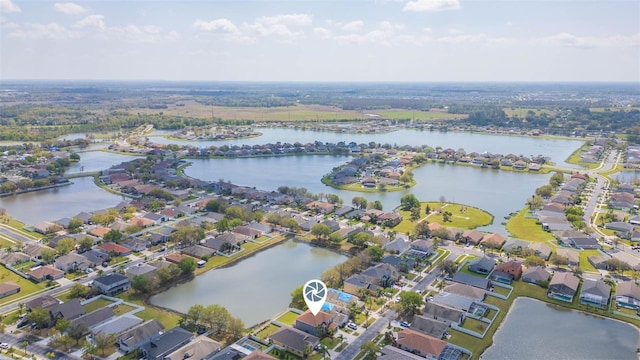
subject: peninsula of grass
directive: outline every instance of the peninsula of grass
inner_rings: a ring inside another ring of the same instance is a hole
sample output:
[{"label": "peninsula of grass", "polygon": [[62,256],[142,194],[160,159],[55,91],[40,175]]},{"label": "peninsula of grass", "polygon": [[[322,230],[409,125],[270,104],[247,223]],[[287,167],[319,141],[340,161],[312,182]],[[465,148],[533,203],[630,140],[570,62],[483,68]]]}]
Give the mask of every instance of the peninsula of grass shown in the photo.
[{"label": "peninsula of grass", "polygon": [[566,161],[566,162],[570,164],[579,165],[584,167],[587,169],[594,169],[598,167],[600,163],[590,163],[582,162],[580,161],[581,157],[581,154],[591,146],[587,143],[584,143],[584,144],[572,153]]},{"label": "peninsula of grass", "polygon": [[[401,233],[413,232],[417,223],[422,221],[426,221],[430,223],[438,223],[446,227],[451,227],[467,229],[473,229],[479,227],[488,225],[492,223],[494,218],[491,214],[481,209],[462,204],[445,202],[422,202],[420,208],[420,219],[416,221],[411,221],[411,211],[400,211],[399,213],[403,218],[402,222],[392,229]],[[449,221],[445,222],[443,214],[444,211],[450,212]],[[426,215],[426,209],[427,205],[430,209],[430,213]]]},{"label": "peninsula of grass", "polygon": [[526,207],[510,218],[506,225],[506,228],[510,235],[516,238],[537,242],[546,242],[550,240],[555,240],[552,234],[543,230],[537,219],[526,216],[529,212],[527,207]]},{"label": "peninsula of grass", "polygon": [[413,180],[409,183],[396,186],[392,186],[388,185],[384,187],[369,188],[365,187],[360,183],[355,183],[343,185],[337,185],[332,182],[328,176],[324,176],[321,180],[322,183],[328,186],[338,189],[357,192],[373,193],[384,192],[402,191],[414,186],[415,186],[416,182],[417,181]]}]

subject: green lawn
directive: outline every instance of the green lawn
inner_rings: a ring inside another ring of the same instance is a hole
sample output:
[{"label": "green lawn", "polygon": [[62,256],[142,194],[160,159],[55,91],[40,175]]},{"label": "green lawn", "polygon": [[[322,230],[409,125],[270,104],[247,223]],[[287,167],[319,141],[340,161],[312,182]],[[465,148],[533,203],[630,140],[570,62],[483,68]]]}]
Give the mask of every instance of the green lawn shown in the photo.
[{"label": "green lawn", "polygon": [[469,317],[466,317],[464,320],[462,327],[463,327],[469,330],[474,331],[481,334],[485,331],[489,324],[485,323]]},{"label": "green lawn", "polygon": [[[489,213],[480,209],[466,205],[454,203],[430,202],[421,202],[420,221],[426,220],[430,223],[438,223],[446,227],[451,227],[471,229],[491,224],[493,221],[493,216]],[[399,211],[403,218],[402,222],[392,229],[401,233],[413,232],[416,222],[410,221],[411,213],[408,211]],[[445,211],[452,213],[449,221],[445,223],[442,215],[433,212],[438,209],[442,209],[443,213]],[[425,211],[428,204],[432,212],[428,217]]]},{"label": "green lawn", "polygon": [[590,263],[589,262],[587,258],[589,256],[599,256],[602,254],[595,249],[587,249],[589,250],[584,250],[579,252],[579,256],[580,260],[579,265],[581,269],[585,272],[591,272],[598,273],[598,270]]},{"label": "green lawn", "polygon": [[0,299],[0,305],[7,304],[17,299],[29,296],[29,295],[42,290],[46,288],[46,282],[42,282],[41,284],[37,284],[18,275],[9,270],[5,266],[1,265],[0,268],[0,283],[8,282],[10,281],[15,283],[21,287],[20,292]]},{"label": "green lawn", "polygon": [[157,319],[168,329],[172,328],[178,325],[178,322],[181,317],[179,313],[165,310],[144,304],[143,299],[132,290],[127,291],[116,296],[127,302],[135,304],[146,308],[142,311],[135,314],[145,321],[153,319]]},{"label": "green lawn", "polygon": [[71,299],[70,295],[71,295],[70,291],[65,291],[55,296],[55,298],[61,301],[65,302],[70,300]]},{"label": "green lawn", "polygon": [[119,316],[129,312],[135,309],[135,307],[128,305],[124,304],[120,304],[113,307],[112,308],[117,317],[118,316]]},{"label": "green lawn", "polygon": [[14,266],[15,269],[21,271],[19,272],[27,273],[30,269],[36,265],[37,264],[33,261],[27,261],[22,263],[21,263]]},{"label": "green lawn", "polygon": [[280,329],[281,328],[273,324],[271,324],[256,334],[257,337],[261,339],[265,339],[270,335],[276,331]]},{"label": "green lawn", "polygon": [[528,207],[526,207],[519,211],[516,216],[511,217],[507,223],[506,228],[510,235],[516,238],[537,242],[546,242],[554,239],[552,234],[543,230],[540,224],[538,224],[536,219],[526,218],[524,217],[528,212]]},{"label": "green lawn", "polygon": [[93,311],[107,306],[113,303],[112,301],[102,298],[100,298],[84,305],[84,307],[85,313],[89,313]]},{"label": "green lawn", "polygon": [[292,325],[296,322],[295,321],[299,315],[295,312],[289,311],[278,318],[277,321],[287,325]]},{"label": "green lawn", "polygon": [[337,338],[324,337],[320,342],[329,349],[333,349],[339,344],[341,340]]},{"label": "green lawn", "polygon": [[590,163],[580,162],[581,155],[584,151],[589,149],[590,145],[586,143],[585,144],[572,153],[566,161],[568,163],[582,166],[588,169],[593,169],[599,166],[599,163]]}]

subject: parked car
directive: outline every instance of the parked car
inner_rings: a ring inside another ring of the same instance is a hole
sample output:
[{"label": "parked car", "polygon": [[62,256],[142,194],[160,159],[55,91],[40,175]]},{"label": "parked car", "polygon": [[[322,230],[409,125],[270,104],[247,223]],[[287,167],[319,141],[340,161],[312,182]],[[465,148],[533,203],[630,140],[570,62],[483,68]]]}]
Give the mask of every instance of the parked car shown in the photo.
[{"label": "parked car", "polygon": [[352,330],[357,330],[357,325],[355,323],[349,322],[351,323],[348,323],[347,327]]},{"label": "parked car", "polygon": [[405,321],[401,321],[400,324],[401,327],[408,328],[410,327],[410,323],[409,323]]},{"label": "parked car", "polygon": [[7,349],[9,348],[9,344],[7,343],[0,343],[0,349]]}]

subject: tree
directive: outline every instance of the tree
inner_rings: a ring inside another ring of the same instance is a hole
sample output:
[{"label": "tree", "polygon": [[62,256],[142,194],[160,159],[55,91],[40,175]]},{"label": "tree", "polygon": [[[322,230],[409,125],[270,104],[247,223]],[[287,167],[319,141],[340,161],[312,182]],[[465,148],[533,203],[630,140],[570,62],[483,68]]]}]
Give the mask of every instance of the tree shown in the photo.
[{"label": "tree", "polygon": [[342,204],[343,202],[343,201],[338,195],[332,194],[326,194],[327,202],[328,202],[332,204]]},{"label": "tree", "polygon": [[404,312],[411,315],[416,314],[419,309],[423,304],[423,300],[422,296],[418,293],[411,291],[402,291],[399,296],[399,303],[401,307]]},{"label": "tree", "polygon": [[415,222],[416,221],[419,219],[420,219],[420,207],[414,207],[410,209],[411,216],[410,214],[410,220]]},{"label": "tree", "polygon": [[41,329],[48,327],[52,320],[50,314],[48,310],[41,307],[39,307],[32,310],[27,316],[30,323],[35,323],[37,328]]},{"label": "tree", "polygon": [[230,219],[240,219],[244,221],[251,221],[252,219],[252,214],[248,213],[244,208],[237,206],[229,206],[229,207],[225,209],[224,213],[226,218]]},{"label": "tree", "polygon": [[569,263],[569,259],[565,256],[560,255],[556,254],[553,254],[550,259],[550,262],[558,268],[561,266],[568,265]]},{"label": "tree", "polygon": [[457,266],[454,261],[450,260],[445,260],[441,262],[440,268],[441,268],[443,273],[447,274],[448,276],[453,277],[457,271]]},{"label": "tree", "polygon": [[217,338],[223,338],[225,334],[228,330],[229,321],[231,317],[226,308],[216,304],[206,306],[205,311],[205,320],[209,327]]},{"label": "tree", "polygon": [[188,257],[181,260],[178,265],[182,274],[185,275],[193,275],[194,272],[197,266],[197,264],[194,258]]},{"label": "tree", "polygon": [[69,297],[72,298],[85,298],[89,292],[90,288],[82,284],[76,283],[77,284],[73,284],[69,291]]},{"label": "tree", "polygon": [[92,249],[94,242],[90,237],[84,236],[86,237],[81,238],[78,242],[79,251],[82,252],[88,251]]},{"label": "tree", "polygon": [[116,343],[116,338],[115,334],[107,334],[103,332],[100,332],[94,336],[94,340],[96,348],[100,353],[103,358],[107,349],[111,346]]},{"label": "tree", "polygon": [[69,337],[75,340],[75,342],[76,346],[77,346],[79,342],[89,331],[88,327],[84,324],[79,324],[79,325],[71,327],[67,330],[67,333]]},{"label": "tree", "polygon": [[112,242],[117,243],[122,239],[123,235],[119,230],[115,229],[111,229],[103,236],[103,240],[106,242]]},{"label": "tree", "polygon": [[327,225],[320,223],[312,226],[311,231],[311,233],[315,236],[318,241],[321,241],[328,238],[332,231],[331,230]]},{"label": "tree", "polygon": [[66,237],[64,238],[59,240],[56,246],[56,248],[57,252],[61,255],[65,255],[72,251],[75,247],[75,243],[74,239]]},{"label": "tree", "polygon": [[545,267],[545,261],[541,258],[538,256],[534,255],[530,255],[525,258],[525,265],[528,267],[534,266],[538,266]]},{"label": "tree", "polygon": [[420,236],[424,237],[428,237],[430,233],[430,230],[428,221],[424,220],[417,223],[414,229],[414,234],[416,237],[420,237]]},{"label": "tree", "polygon": [[321,274],[320,278],[328,287],[335,288],[339,288],[342,284],[342,279],[339,272],[334,268],[331,268],[326,270]]},{"label": "tree", "polygon": [[361,196],[357,196],[352,198],[352,205],[356,208],[361,209],[361,210],[366,208],[367,206],[367,199]]},{"label": "tree", "polygon": [[77,232],[81,227],[83,225],[83,221],[80,219],[76,217],[72,217],[74,218],[71,218],[67,227],[71,232]]},{"label": "tree", "polygon": [[186,226],[181,226],[174,232],[170,236],[170,240],[175,243],[181,243],[187,245],[191,245],[195,244],[206,237],[205,230],[199,227],[188,225]]},{"label": "tree", "polygon": [[291,296],[292,296],[291,307],[301,310],[307,310],[308,308],[304,299],[303,294],[303,286],[299,286],[292,291]]},{"label": "tree", "polygon": [[538,195],[533,195],[527,202],[527,204],[530,210],[534,210],[542,208],[544,205],[544,201],[542,197]]},{"label": "tree", "polygon": [[564,180],[564,176],[562,173],[558,172],[557,172],[550,178],[549,183],[550,185],[555,188],[559,186]]},{"label": "tree", "polygon": [[215,226],[216,230],[216,231],[221,232],[229,231],[231,228],[229,222],[229,220],[225,218],[223,218],[217,222]]},{"label": "tree", "polygon": [[381,246],[373,245],[375,246],[370,246],[365,250],[371,255],[372,261],[376,262],[380,262],[384,254],[384,250]]},{"label": "tree", "polygon": [[227,339],[227,343],[232,343],[238,340],[244,336],[245,332],[245,326],[242,320],[234,317],[230,317],[228,323],[227,332],[228,334]]},{"label": "tree", "polygon": [[205,204],[205,209],[210,212],[224,213],[225,208],[226,210],[227,204],[219,200],[210,200]]},{"label": "tree", "polygon": [[401,205],[401,209],[405,211],[409,211],[411,209],[416,207],[420,207],[420,203],[418,199],[412,194],[407,194],[403,196],[402,196],[400,200]]},{"label": "tree", "polygon": [[544,185],[536,189],[535,193],[540,196],[544,198],[550,198],[553,193],[553,187],[550,185]]},{"label": "tree", "polygon": [[382,211],[383,209],[383,204],[378,200],[374,200],[376,201],[372,201],[368,202],[367,207],[367,208],[372,209],[374,209]]},{"label": "tree", "polygon": [[364,356],[361,358],[367,360],[372,360],[376,359],[376,354],[378,350],[378,348],[375,342],[371,341],[363,342],[360,348],[362,354],[363,352]]},{"label": "tree", "polygon": [[62,334],[69,329],[70,324],[71,324],[69,320],[62,318],[61,318],[57,320],[55,325],[54,327],[56,331],[58,334]]},{"label": "tree", "polygon": [[131,280],[131,286],[134,290],[136,292],[140,294],[144,294],[149,292],[150,291],[152,286],[151,282],[148,277],[147,277],[143,275],[135,275]]},{"label": "tree", "polygon": [[364,247],[369,243],[372,241],[373,237],[372,235],[366,232],[362,231],[355,234],[351,236],[350,242],[355,245],[360,247]]},{"label": "tree", "polygon": [[52,250],[46,248],[42,250],[40,255],[44,263],[47,264],[53,262],[56,256],[56,252]]}]

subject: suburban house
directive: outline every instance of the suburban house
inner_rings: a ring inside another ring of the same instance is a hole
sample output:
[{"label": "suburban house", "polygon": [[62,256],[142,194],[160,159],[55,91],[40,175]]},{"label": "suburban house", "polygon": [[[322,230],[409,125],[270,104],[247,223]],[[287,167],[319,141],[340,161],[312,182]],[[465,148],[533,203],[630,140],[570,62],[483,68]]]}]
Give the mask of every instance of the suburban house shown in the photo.
[{"label": "suburban house", "polygon": [[434,337],[439,339],[443,338],[450,325],[445,322],[421,315],[415,315],[411,324],[412,329]]},{"label": "suburban house", "polygon": [[579,254],[576,250],[564,248],[559,247],[556,251],[556,254],[567,258],[570,266],[578,265],[579,263]]},{"label": "suburban house", "polygon": [[182,328],[182,327],[177,326],[165,332],[161,332],[151,337],[150,341],[140,347],[140,349],[144,357],[149,360],[164,360],[166,356],[175,351],[179,348],[189,343],[195,336],[189,331]]},{"label": "suburban house", "polygon": [[465,316],[464,311],[455,308],[440,304],[432,302],[427,302],[423,309],[423,316],[437,320],[442,321],[450,325],[452,323],[460,325],[464,319]]},{"label": "suburban house", "polygon": [[611,287],[598,278],[598,280],[586,279],[583,282],[579,299],[581,304],[595,306],[602,309],[606,309],[608,305],[611,292]]},{"label": "suburban house", "polygon": [[469,262],[468,268],[470,272],[471,271],[482,274],[489,274],[494,268],[497,262],[493,259],[485,256],[480,258],[476,258]]},{"label": "suburban house", "polygon": [[445,348],[447,344],[447,342],[425,334],[409,329],[404,329],[399,332],[395,341],[396,346],[411,353],[428,358],[438,358]]},{"label": "suburban house", "polygon": [[91,312],[87,314],[82,315],[72,320],[69,327],[74,327],[83,326],[87,329],[97,326],[109,320],[115,316],[115,314],[111,307],[103,307]]},{"label": "suburban house", "polygon": [[127,256],[132,254],[132,250],[128,248],[112,242],[108,242],[103,244],[99,247],[104,251],[105,251],[110,254],[114,254],[117,256]]},{"label": "suburban house", "polygon": [[485,234],[478,230],[472,229],[474,230],[469,230],[465,231],[462,235],[462,240],[466,243],[473,244],[471,245],[476,245],[480,243],[480,241],[484,238]]},{"label": "suburban house", "polygon": [[488,279],[460,272],[457,272],[451,280],[451,281],[476,287],[485,290],[490,290],[491,286],[491,281]]},{"label": "suburban house", "polygon": [[378,217],[378,221],[377,222],[384,225],[388,227],[393,227],[399,224],[402,220],[402,216],[396,213],[385,213]]},{"label": "suburban house", "polygon": [[568,302],[572,302],[575,295],[579,286],[580,280],[579,278],[568,272],[555,272],[549,284],[547,295],[549,297]]},{"label": "suburban house", "polygon": [[126,275],[130,281],[136,276],[141,275],[151,279],[154,277],[158,269],[157,268],[146,263],[140,263],[136,266],[132,266],[126,270]]},{"label": "suburban house", "polygon": [[500,249],[506,241],[506,238],[500,234],[496,233],[492,233],[484,236],[480,243],[482,245],[486,247],[496,249]]},{"label": "suburban house", "polygon": [[46,280],[55,280],[60,279],[64,276],[64,272],[55,268],[51,266],[47,265],[48,266],[41,266],[32,268],[27,274],[32,280],[39,282]]},{"label": "suburban house", "polygon": [[285,326],[268,336],[269,341],[276,345],[278,347],[301,357],[304,355],[305,349],[309,347],[313,349],[319,344],[320,340],[318,337],[314,336],[293,328]]},{"label": "suburban house", "polygon": [[54,263],[55,267],[60,270],[66,272],[74,272],[80,270],[84,270],[91,266],[85,256],[74,253],[70,253],[65,255],[64,255],[57,258]]},{"label": "suburban house", "polygon": [[429,239],[430,240],[422,239],[417,239],[410,243],[410,247],[411,249],[429,254],[433,253],[434,249],[434,244],[433,240]]},{"label": "suburban house", "polygon": [[42,307],[46,308],[54,304],[57,304],[61,302],[57,299],[49,295],[44,295],[39,297],[38,297],[29,301],[25,302],[25,306],[27,310],[27,311],[31,311],[37,308]]},{"label": "suburban house", "polygon": [[304,332],[321,338],[327,334],[335,330],[338,325],[333,322],[333,318],[330,313],[323,311],[319,311],[315,316],[308,310],[297,317],[294,326],[295,328]]},{"label": "suburban house", "polygon": [[395,267],[398,271],[403,272],[408,272],[416,267],[417,263],[411,259],[396,255],[386,255],[381,260],[382,263],[389,264]]},{"label": "suburban house", "polygon": [[150,342],[152,337],[160,333],[164,330],[164,327],[157,319],[153,319],[136,326],[120,334],[117,338],[117,343],[120,349],[126,353],[129,353],[142,346]]},{"label": "suburban house", "polygon": [[199,359],[203,359],[209,355],[217,352],[221,349],[222,345],[218,342],[204,335],[200,335],[188,343],[169,354],[164,357],[164,360],[183,360],[188,358]]},{"label": "suburban house", "polygon": [[385,345],[380,351],[381,355],[376,358],[379,360],[421,360],[425,358],[408,352],[390,345]]},{"label": "suburban house", "polygon": [[314,210],[320,213],[327,214],[333,211],[335,207],[333,204],[325,202],[317,201],[313,201],[307,204],[306,205],[307,209],[312,210]]},{"label": "suburban house", "polygon": [[56,319],[64,318],[65,319],[71,321],[85,314],[84,308],[78,299],[72,299],[68,301],[63,303],[54,303],[44,308],[49,311],[52,321],[51,325],[54,324]]},{"label": "suburban house", "polygon": [[640,309],[640,287],[633,281],[626,281],[618,284],[615,297],[616,305],[636,310]]},{"label": "suburban house", "polygon": [[20,292],[21,288],[20,286],[13,282],[7,281],[9,282],[0,283],[0,298],[3,298],[17,293]]},{"label": "suburban house", "polygon": [[129,280],[126,276],[119,274],[114,273],[104,276],[95,278],[93,281],[93,286],[99,290],[101,294],[109,295],[113,295],[130,289],[130,284]]},{"label": "suburban house", "polygon": [[389,242],[384,246],[384,250],[390,253],[401,254],[407,250],[411,247],[411,242],[407,239],[401,237],[397,237],[397,238]]},{"label": "suburban house", "polygon": [[543,281],[548,281],[551,274],[543,268],[539,266],[533,266],[535,267],[530,267],[525,270],[522,275],[522,280],[529,283],[538,284]]},{"label": "suburban house", "polygon": [[143,321],[142,319],[133,315],[129,314],[125,314],[111,319],[99,325],[94,326],[90,329],[93,335],[101,334],[112,334],[117,335],[122,333],[142,323]]},{"label": "suburban house", "polygon": [[547,245],[543,243],[539,242],[529,244],[528,248],[534,250],[536,255],[543,259],[544,261],[549,260],[550,257],[552,253],[552,248]]},{"label": "suburban house", "polygon": [[492,280],[494,280],[505,283],[510,283],[514,280],[519,279],[522,274],[522,265],[519,261],[511,260],[504,263],[500,264],[496,266],[494,271],[491,276]]},{"label": "suburban house", "polygon": [[479,301],[481,301],[485,298],[486,294],[486,290],[481,289],[477,287],[459,283],[453,283],[448,285],[442,290],[443,292],[455,294]]}]

